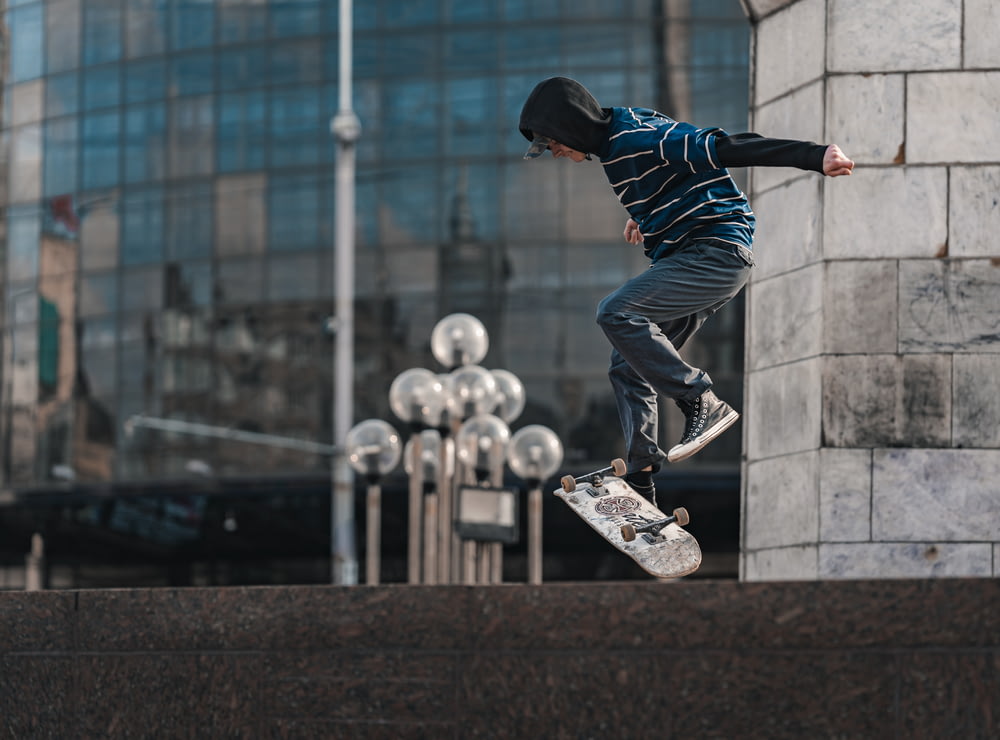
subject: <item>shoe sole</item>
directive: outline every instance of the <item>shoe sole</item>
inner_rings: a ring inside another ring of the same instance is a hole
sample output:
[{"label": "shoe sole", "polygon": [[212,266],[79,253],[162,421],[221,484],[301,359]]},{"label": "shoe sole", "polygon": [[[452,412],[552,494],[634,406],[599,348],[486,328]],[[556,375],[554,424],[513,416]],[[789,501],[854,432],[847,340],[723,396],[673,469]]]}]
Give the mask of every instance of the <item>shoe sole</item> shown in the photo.
[{"label": "shoe sole", "polygon": [[733,410],[714,426],[709,429],[702,435],[686,445],[673,448],[668,452],[667,458],[668,462],[673,463],[684,460],[692,456],[732,426],[740,417],[739,412]]}]

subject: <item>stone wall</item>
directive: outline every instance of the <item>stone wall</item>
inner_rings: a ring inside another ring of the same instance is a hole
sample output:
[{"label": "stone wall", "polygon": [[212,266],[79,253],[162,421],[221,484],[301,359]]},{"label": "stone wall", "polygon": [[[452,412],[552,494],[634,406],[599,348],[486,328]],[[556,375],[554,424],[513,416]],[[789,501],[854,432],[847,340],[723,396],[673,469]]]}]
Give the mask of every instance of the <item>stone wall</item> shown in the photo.
[{"label": "stone wall", "polygon": [[701,582],[472,587],[308,587],[0,593],[0,738],[271,737],[318,738],[637,738],[652,735],[670,738],[983,738],[1000,736],[1000,586],[996,579],[771,583]]},{"label": "stone wall", "polygon": [[757,271],[748,290],[747,373],[741,576],[745,579],[1000,576],[1000,241],[1000,6],[994,0],[745,0],[755,30],[751,129],[763,134],[839,144],[858,164],[851,178],[828,179],[791,169],[756,169],[752,174],[752,200],[759,222],[755,251]]}]

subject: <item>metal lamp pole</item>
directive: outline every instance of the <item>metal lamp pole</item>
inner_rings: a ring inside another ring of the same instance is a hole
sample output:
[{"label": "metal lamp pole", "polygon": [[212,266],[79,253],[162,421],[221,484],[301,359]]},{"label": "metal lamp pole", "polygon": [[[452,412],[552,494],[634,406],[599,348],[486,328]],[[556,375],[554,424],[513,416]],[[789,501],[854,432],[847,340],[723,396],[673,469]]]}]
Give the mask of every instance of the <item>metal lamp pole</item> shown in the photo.
[{"label": "metal lamp pole", "polygon": [[352,0],[339,0],[339,109],[331,123],[331,131],[337,142],[335,185],[334,329],[335,333],[333,409],[335,451],[332,468],[331,523],[331,573],[334,584],[352,585],[358,583],[358,564],[354,534],[353,473],[347,457],[344,442],[352,426],[353,408],[354,320],[353,306],[354,298],[355,164],[356,156],[355,145],[360,133],[360,123],[352,108]]}]

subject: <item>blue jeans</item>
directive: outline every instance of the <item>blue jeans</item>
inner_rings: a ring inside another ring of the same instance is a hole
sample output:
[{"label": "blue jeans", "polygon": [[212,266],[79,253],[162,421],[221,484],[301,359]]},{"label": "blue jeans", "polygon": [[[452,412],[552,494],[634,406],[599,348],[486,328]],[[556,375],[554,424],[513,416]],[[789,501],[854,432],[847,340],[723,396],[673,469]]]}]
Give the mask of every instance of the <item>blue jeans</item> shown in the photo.
[{"label": "blue jeans", "polygon": [[652,464],[657,465],[667,457],[656,442],[658,424],[657,393],[674,399],[693,400],[712,386],[709,374],[684,362],[678,351],[708,318],[739,293],[748,280],[753,263],[751,251],[745,247],[710,239],[690,240],[676,251],[652,264],[641,274],[631,279],[600,302],[597,312],[597,322],[613,346],[609,371],[626,443],[629,472]]}]

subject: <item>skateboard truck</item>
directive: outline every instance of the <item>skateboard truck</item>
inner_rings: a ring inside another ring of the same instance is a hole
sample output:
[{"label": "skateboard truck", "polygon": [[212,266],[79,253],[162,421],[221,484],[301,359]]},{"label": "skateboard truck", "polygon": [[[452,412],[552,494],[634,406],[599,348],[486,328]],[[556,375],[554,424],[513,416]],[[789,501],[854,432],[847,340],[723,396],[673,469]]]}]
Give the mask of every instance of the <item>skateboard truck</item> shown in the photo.
[{"label": "skateboard truck", "polygon": [[561,478],[561,485],[563,490],[567,493],[572,493],[580,482],[586,482],[598,488],[602,485],[604,476],[609,473],[619,477],[623,476],[627,469],[624,461],[620,458],[617,458],[612,461],[610,466],[587,474],[576,478],[572,476],[568,475]]},{"label": "skateboard truck", "polygon": [[668,516],[663,519],[638,526],[630,524],[622,525],[620,531],[625,542],[630,542],[634,541],[639,533],[649,533],[656,537],[668,525],[675,522],[680,526],[684,526],[688,524],[690,520],[689,514],[685,508],[680,507],[673,510],[672,515]]}]

